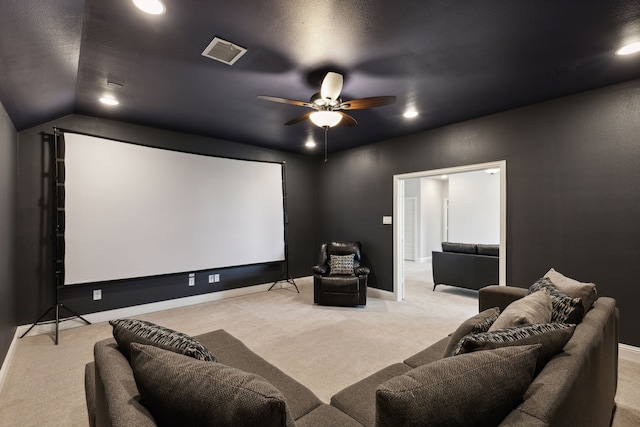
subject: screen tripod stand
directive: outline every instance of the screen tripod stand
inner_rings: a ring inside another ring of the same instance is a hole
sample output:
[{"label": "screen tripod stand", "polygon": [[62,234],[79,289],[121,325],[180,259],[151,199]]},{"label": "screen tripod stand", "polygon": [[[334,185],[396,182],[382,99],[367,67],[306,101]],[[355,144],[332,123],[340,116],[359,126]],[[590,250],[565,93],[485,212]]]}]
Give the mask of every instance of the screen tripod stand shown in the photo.
[{"label": "screen tripod stand", "polygon": [[[19,338],[24,338],[36,325],[55,322],[55,334],[54,339],[57,346],[59,339],[59,324],[61,321],[70,320],[74,318],[79,318],[87,324],[91,324],[90,322],[69,308],[63,305],[59,299],[59,287],[63,280],[64,258],[64,184],[65,178],[61,170],[64,170],[64,140],[58,138],[60,131],[54,127],[54,134],[52,140],[51,135],[43,135],[44,142],[52,141],[51,146],[52,160],[51,164],[52,172],[52,198],[54,205],[52,210],[53,214],[53,231],[52,235],[53,243],[53,284],[55,288],[54,297],[54,304],[39,317]],[[71,314],[71,317],[60,319],[60,310],[65,310]],[[55,320],[51,320],[43,321],[51,312],[55,312]]]}]

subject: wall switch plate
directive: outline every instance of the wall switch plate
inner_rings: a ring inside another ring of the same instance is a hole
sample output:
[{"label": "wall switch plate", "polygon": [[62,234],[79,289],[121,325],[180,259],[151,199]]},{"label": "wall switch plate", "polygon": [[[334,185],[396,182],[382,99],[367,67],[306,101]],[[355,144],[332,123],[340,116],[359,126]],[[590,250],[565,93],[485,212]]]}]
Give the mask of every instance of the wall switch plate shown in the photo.
[{"label": "wall switch plate", "polygon": [[208,277],[208,283],[213,283],[215,282],[214,277],[213,273],[212,275],[211,273]]},{"label": "wall switch plate", "polygon": [[189,286],[195,286],[195,273],[190,273],[189,276],[189,280],[188,282]]},{"label": "wall switch plate", "polygon": [[383,224],[386,225],[391,225],[392,223],[392,216],[383,216]]},{"label": "wall switch plate", "polygon": [[93,290],[93,299],[94,301],[101,300],[102,298],[102,296],[101,289],[97,289]]},{"label": "wall switch plate", "polygon": [[221,275],[217,274],[212,275],[214,276],[214,281],[215,283],[220,282],[220,276]]}]

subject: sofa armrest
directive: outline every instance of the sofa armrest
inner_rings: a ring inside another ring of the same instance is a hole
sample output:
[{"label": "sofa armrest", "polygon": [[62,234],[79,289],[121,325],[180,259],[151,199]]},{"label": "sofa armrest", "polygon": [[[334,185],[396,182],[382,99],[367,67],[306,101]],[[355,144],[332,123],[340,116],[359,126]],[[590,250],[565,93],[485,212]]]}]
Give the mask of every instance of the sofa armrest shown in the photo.
[{"label": "sofa armrest", "polygon": [[511,302],[512,302],[526,296],[529,289],[510,286],[491,285],[480,289],[479,292],[479,311],[481,312],[487,309],[495,307],[499,307],[502,312]]}]

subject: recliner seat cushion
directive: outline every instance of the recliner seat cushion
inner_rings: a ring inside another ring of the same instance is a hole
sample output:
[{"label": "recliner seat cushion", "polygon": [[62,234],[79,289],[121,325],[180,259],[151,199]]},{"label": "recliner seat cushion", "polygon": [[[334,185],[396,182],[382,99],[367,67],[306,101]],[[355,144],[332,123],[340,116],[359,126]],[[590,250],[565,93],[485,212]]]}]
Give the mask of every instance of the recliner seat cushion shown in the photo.
[{"label": "recliner seat cushion", "polygon": [[354,276],[329,276],[321,278],[321,288],[322,292],[330,292],[353,293],[357,293],[359,290],[359,281],[358,277]]}]

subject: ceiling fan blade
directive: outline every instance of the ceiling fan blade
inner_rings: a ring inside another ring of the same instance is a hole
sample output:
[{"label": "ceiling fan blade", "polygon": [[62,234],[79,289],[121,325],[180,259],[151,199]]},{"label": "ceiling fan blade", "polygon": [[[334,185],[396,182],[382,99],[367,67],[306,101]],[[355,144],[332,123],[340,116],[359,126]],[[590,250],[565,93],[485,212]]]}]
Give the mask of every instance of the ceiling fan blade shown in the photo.
[{"label": "ceiling fan blade", "polygon": [[321,89],[321,97],[325,99],[338,100],[343,86],[343,75],[333,72],[328,72],[324,78],[322,82]]},{"label": "ceiling fan blade", "polygon": [[293,105],[313,108],[313,105],[308,102],[301,101],[288,99],[284,98],[269,96],[262,95],[258,95],[257,98],[269,101],[287,104]]},{"label": "ceiling fan blade", "polygon": [[379,96],[377,97],[372,97],[352,100],[346,101],[341,104],[334,109],[346,110],[363,109],[382,106],[391,104],[396,101],[396,96]]},{"label": "ceiling fan blade", "polygon": [[357,125],[357,121],[354,118],[347,114],[342,112],[338,111],[339,114],[341,114],[342,118],[339,124],[344,125],[350,127]]},{"label": "ceiling fan blade", "polygon": [[303,121],[309,118],[309,116],[314,112],[313,111],[306,113],[291,120],[284,124],[287,125],[293,125]]}]

